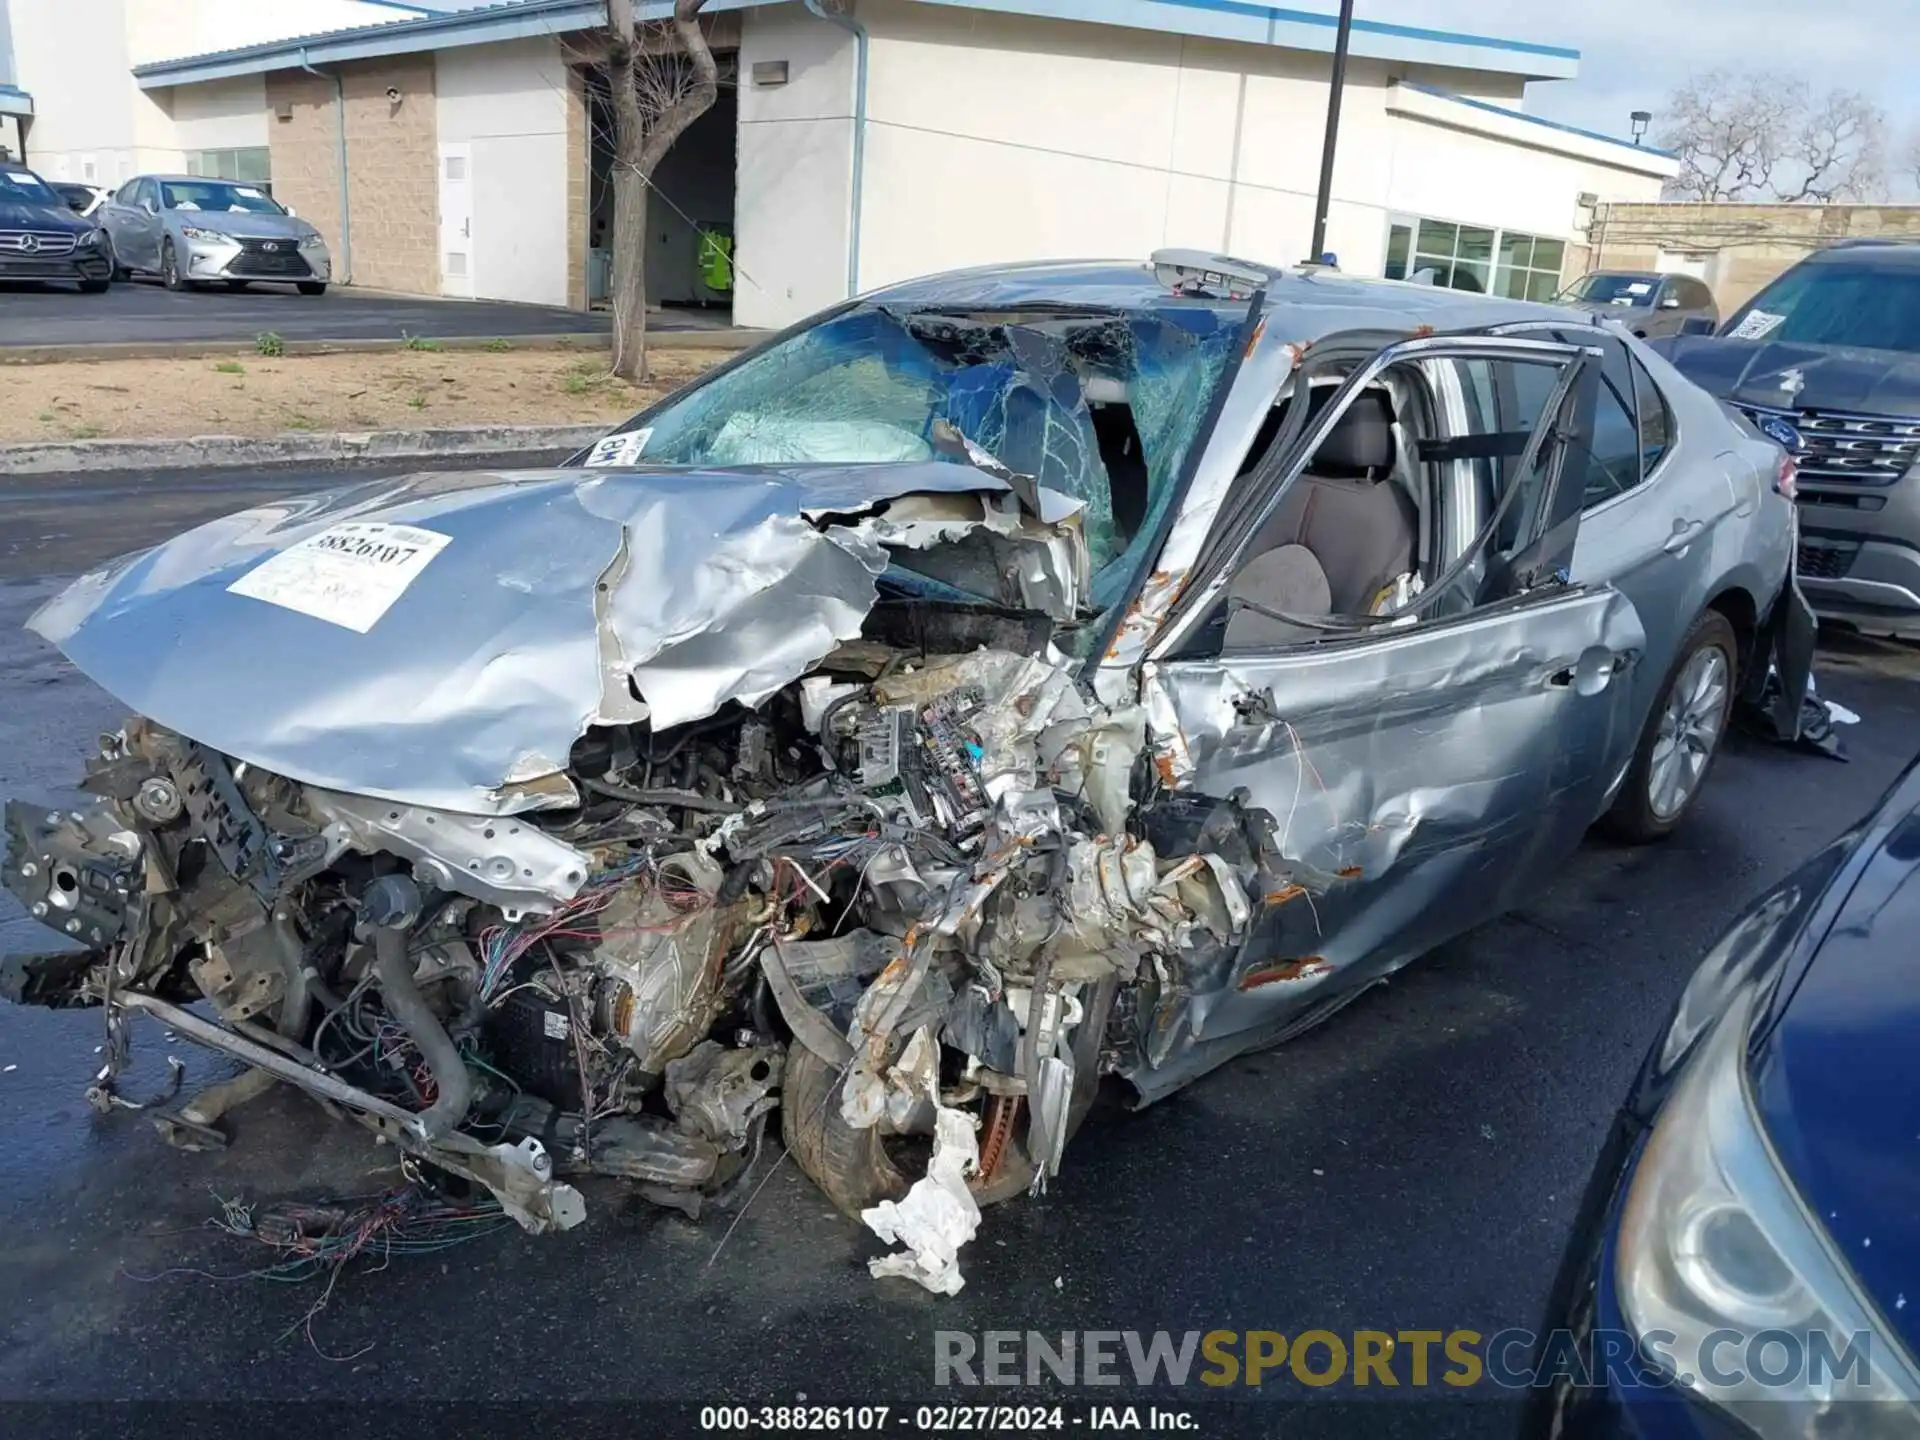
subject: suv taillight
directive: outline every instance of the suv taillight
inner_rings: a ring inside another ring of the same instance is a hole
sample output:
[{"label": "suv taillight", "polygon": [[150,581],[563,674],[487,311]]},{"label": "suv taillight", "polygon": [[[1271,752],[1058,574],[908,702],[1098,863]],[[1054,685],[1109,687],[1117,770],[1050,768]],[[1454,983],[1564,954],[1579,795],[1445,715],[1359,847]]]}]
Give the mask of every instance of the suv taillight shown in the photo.
[{"label": "suv taillight", "polygon": [[1797,499],[1797,460],[1791,455],[1784,453],[1781,457],[1774,487],[1777,493],[1791,501]]}]

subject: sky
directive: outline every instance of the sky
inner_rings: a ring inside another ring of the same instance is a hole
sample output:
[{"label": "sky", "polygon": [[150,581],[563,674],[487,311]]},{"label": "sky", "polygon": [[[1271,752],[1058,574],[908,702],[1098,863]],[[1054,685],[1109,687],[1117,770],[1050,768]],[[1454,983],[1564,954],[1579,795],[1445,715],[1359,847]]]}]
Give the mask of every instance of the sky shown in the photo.
[{"label": "sky", "polygon": [[[1533,114],[1623,136],[1633,109],[1652,110],[1657,133],[1665,98],[1691,74],[1720,68],[1782,72],[1804,79],[1818,91],[1841,86],[1866,92],[1890,113],[1896,140],[1920,127],[1920,87],[1914,84],[1914,56],[1920,49],[1920,4],[1913,0],[1661,0],[1612,0],[1605,5],[1559,6],[1547,0],[1356,0],[1356,17],[1539,42],[1581,51],[1579,78],[1530,85],[1527,106]],[[1335,0],[1307,0],[1301,7],[1335,12]]]}]

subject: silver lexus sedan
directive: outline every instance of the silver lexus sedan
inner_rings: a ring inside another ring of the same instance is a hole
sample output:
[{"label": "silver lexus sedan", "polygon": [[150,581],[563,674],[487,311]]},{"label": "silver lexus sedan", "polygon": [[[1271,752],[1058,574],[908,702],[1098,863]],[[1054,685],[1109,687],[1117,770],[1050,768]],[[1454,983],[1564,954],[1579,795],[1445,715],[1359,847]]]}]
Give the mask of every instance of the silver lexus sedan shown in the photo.
[{"label": "silver lexus sedan", "polygon": [[237,290],[255,282],[292,283],[302,295],[323,295],[330,280],[330,258],[324,238],[312,224],[296,217],[259,186],[213,178],[149,174],[128,180],[95,214],[110,238],[117,279],[140,273],[158,275],[169,290],[181,291],[216,282]]},{"label": "silver lexus sedan", "polygon": [[[981,1205],[1047,1185],[1103,1078],[1151,1103],[1226,1061],[1321,1022],[1374,981],[1531,894],[1596,821],[1637,842],[1673,831],[1699,796],[1739,695],[1805,695],[1813,624],[1795,585],[1792,469],[1781,451],[1618,329],[1568,310],[1182,251],[1130,262],[1032,264],[937,276],[849,301],[709,372],[554,469],[388,477],[247,510],[81,577],[30,625],[135,713],[90,766],[91,810],[9,804],[7,888],[80,948],[5,960],[0,994],[140,1014],[326,1100],[420,1158],[479,1182],[534,1231],[575,1224],[584,1203],[568,1174],[624,1176],[647,1198],[689,1209],[740,1180],[775,1109],[790,1153],[840,1209],[908,1248],[873,1265],[948,1294]],[[228,1088],[154,1113],[174,1135],[198,1144],[240,1093]],[[110,1104],[125,1025],[93,1087]]]}]

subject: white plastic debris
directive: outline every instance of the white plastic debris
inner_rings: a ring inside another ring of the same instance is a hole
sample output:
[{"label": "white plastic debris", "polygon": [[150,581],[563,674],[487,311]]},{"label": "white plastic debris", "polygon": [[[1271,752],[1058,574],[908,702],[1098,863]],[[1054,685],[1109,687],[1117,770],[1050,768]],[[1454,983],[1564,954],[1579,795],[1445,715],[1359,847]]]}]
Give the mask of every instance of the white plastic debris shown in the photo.
[{"label": "white plastic debris", "polygon": [[1823,702],[1830,718],[1834,724],[1849,725],[1859,723],[1860,716],[1846,707],[1833,700],[1827,700]]},{"label": "white plastic debris", "polygon": [[862,1221],[881,1239],[907,1248],[869,1261],[870,1273],[876,1278],[895,1276],[911,1279],[935,1294],[954,1295],[966,1284],[957,1264],[957,1252],[976,1234],[981,1212],[966,1184],[966,1175],[978,1165],[977,1139],[971,1117],[961,1109],[938,1107],[933,1150],[926,1175],[912,1186],[901,1202],[885,1201],[862,1212]]}]

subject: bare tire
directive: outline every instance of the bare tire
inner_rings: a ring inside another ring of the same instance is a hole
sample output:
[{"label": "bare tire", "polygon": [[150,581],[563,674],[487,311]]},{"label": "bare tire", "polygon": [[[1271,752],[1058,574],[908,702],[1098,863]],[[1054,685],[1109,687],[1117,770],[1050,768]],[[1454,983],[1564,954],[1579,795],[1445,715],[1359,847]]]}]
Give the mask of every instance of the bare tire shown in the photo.
[{"label": "bare tire", "polygon": [[883,1199],[899,1199],[909,1184],[888,1158],[879,1129],[856,1129],[845,1122],[840,1113],[843,1078],[838,1067],[830,1065],[797,1040],[790,1045],[782,1087],[781,1113],[783,1141],[802,1171],[842,1213],[854,1218]]},{"label": "bare tire", "polygon": [[1701,614],[1686,634],[1649,715],[1626,779],[1600,828],[1617,839],[1638,844],[1664,839],[1681,823],[1702,790],[1729,723],[1736,688],[1738,641],[1730,622],[1718,612],[1710,610]]}]

